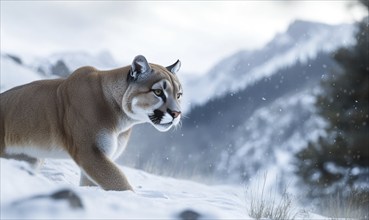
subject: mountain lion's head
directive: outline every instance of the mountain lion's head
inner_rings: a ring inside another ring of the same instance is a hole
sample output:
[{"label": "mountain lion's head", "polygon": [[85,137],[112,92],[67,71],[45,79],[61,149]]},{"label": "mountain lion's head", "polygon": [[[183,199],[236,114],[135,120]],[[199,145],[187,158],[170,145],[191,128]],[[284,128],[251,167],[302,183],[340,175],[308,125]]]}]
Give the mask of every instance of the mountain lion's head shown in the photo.
[{"label": "mountain lion's head", "polygon": [[130,117],[141,122],[150,122],[158,131],[168,131],[173,125],[175,126],[179,123],[181,116],[180,100],[182,95],[182,87],[176,75],[181,65],[179,60],[172,65],[167,67],[163,67],[155,64],[149,64],[144,56],[139,55],[135,57],[131,65],[131,69],[127,76],[127,80],[129,84],[127,90],[123,96],[122,105],[124,110],[127,114]]}]

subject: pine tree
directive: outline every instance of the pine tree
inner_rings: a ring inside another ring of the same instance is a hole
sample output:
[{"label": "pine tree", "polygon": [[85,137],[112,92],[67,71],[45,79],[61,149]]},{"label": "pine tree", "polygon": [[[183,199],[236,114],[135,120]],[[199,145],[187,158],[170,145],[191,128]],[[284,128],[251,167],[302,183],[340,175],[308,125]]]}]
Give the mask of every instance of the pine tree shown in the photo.
[{"label": "pine tree", "polygon": [[[326,129],[327,136],[320,138],[316,143],[309,143],[307,147],[296,154],[297,162],[297,174],[301,179],[309,188],[311,197],[318,197],[332,193],[343,192],[343,190],[362,185],[366,186],[369,181],[369,46],[368,42],[369,36],[368,30],[369,26],[369,18],[367,17],[361,22],[357,24],[356,44],[349,48],[340,48],[333,55],[340,67],[340,71],[333,73],[331,78],[322,83],[322,92],[317,98],[316,106],[320,116],[327,120],[329,125]],[[365,8],[369,9],[368,0],[361,0]]]}]

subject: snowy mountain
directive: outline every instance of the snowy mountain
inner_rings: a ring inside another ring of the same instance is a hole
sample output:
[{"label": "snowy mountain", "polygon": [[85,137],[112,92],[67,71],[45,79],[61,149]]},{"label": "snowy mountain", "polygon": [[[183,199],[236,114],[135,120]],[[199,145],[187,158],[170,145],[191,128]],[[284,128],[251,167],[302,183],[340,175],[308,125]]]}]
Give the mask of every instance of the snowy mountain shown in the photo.
[{"label": "snowy mountain", "polygon": [[42,79],[46,79],[46,77],[42,75],[31,70],[31,69],[24,66],[20,58],[3,54],[1,54],[1,67],[0,72],[1,70],[0,81],[0,92],[3,92],[7,90],[16,86],[28,83],[33,81]]},{"label": "snowy mountain", "polygon": [[[255,51],[240,51],[229,57],[222,60],[217,64],[202,78],[194,80],[188,85],[188,89],[184,90],[194,95],[185,97],[195,106],[206,102],[210,99],[243,89],[275,74],[277,70],[292,66],[299,62],[304,64],[311,60],[316,59],[319,53],[329,53],[338,47],[351,45],[354,41],[353,35],[354,25],[335,25],[335,26],[319,23],[297,20],[290,25],[285,33],[278,33],[275,38],[264,47]],[[202,88],[206,85],[206,89]]]},{"label": "snowy mountain", "polygon": [[93,66],[99,69],[111,69],[119,67],[119,66],[109,52],[104,51],[96,55],[92,55],[85,52],[66,52],[53,54],[46,58],[36,57],[29,58],[24,59],[20,56],[1,53],[1,70],[0,91],[3,92],[13,87],[37,80],[61,77],[66,77],[76,69],[83,66]]},{"label": "snowy mountain", "polygon": [[119,66],[110,53],[106,51],[103,51],[95,55],[92,55],[88,53],[84,52],[70,52],[56,53],[51,55],[46,58],[36,58],[29,61],[29,67],[35,71],[42,74],[47,76],[54,75],[62,77],[66,77],[75,70],[80,67],[85,66],[92,66],[99,69],[111,69],[116,68]]}]

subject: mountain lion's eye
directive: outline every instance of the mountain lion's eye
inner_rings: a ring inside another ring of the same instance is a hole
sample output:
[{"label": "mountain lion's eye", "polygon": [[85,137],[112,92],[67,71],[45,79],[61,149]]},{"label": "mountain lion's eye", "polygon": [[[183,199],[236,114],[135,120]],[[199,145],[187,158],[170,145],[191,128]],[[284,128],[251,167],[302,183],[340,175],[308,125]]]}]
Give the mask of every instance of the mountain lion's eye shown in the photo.
[{"label": "mountain lion's eye", "polygon": [[154,94],[158,96],[161,96],[163,94],[163,90],[159,89],[155,89],[154,91],[153,89]]},{"label": "mountain lion's eye", "polygon": [[177,99],[180,99],[182,97],[182,93],[178,93],[177,95]]}]

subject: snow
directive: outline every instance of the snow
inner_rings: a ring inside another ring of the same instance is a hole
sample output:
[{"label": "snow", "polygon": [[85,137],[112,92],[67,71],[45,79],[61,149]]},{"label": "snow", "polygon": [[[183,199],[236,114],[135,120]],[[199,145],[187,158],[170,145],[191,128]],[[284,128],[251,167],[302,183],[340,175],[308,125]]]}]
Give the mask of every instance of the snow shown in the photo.
[{"label": "snow", "polygon": [[[10,160],[1,158],[1,219],[45,218],[60,219],[70,218],[119,219],[176,219],[183,211],[191,210],[208,219],[242,219],[249,218],[246,212],[243,188],[239,186],[210,186],[190,181],[152,175],[139,170],[122,167],[134,188],[135,192],[127,191],[122,192],[112,191],[105,191],[98,187],[78,187],[79,169],[71,160],[46,160],[42,168],[38,171],[33,169],[25,162]],[[65,201],[52,200],[48,195],[62,189],[68,189],[76,193],[81,200],[83,208],[73,208]]]},{"label": "snow", "polygon": [[[33,169],[25,162],[1,158],[0,219],[122,219],[186,219],[183,215],[197,215],[202,219],[252,219],[247,212],[248,201],[256,198],[245,198],[245,188],[241,185],[206,185],[187,180],[181,180],[153,175],[145,172],[121,166],[133,186],[135,192],[129,191],[105,191],[98,187],[78,187],[79,177],[79,170],[76,164],[70,160],[45,160],[43,166],[37,170]],[[74,197],[55,199],[58,191],[60,195],[64,190],[74,193]],[[323,217],[311,213],[304,213],[300,218],[321,219]],[[260,188],[260,184],[254,187]]]},{"label": "snow", "polygon": [[103,51],[95,55],[84,52],[74,51],[76,52],[64,52],[56,53],[52,54],[46,58],[35,57],[32,59],[28,59],[26,65],[35,71],[42,70],[45,75],[52,75],[52,66],[56,65],[57,61],[63,61],[70,71],[72,72],[80,67],[85,66],[92,66],[98,69],[104,70],[116,68],[120,66],[130,65],[128,62],[120,65],[116,62],[110,53],[106,51]]},{"label": "snow", "polygon": [[312,142],[317,140],[319,136],[325,136],[324,129],[327,123],[321,118],[316,116],[310,117],[316,111],[314,107],[315,99],[314,93],[317,91],[308,89],[297,93],[292,96],[288,94],[277,99],[267,105],[256,110],[246,121],[243,126],[237,127],[234,136],[236,146],[241,146],[227,156],[226,149],[217,167],[220,172],[226,172],[230,179],[250,178],[257,173],[267,172],[273,178],[269,178],[266,190],[276,182],[274,177],[279,176],[279,180],[277,182],[290,184],[290,192],[296,195],[303,194],[297,182],[296,176],[294,175],[293,154],[297,152],[302,148],[310,141]]},{"label": "snow", "polygon": [[1,55],[1,65],[0,86],[0,92],[3,92],[11,88],[27,83],[31,82],[36,80],[45,79],[45,78],[31,70],[18,64],[9,58],[3,55]]}]

